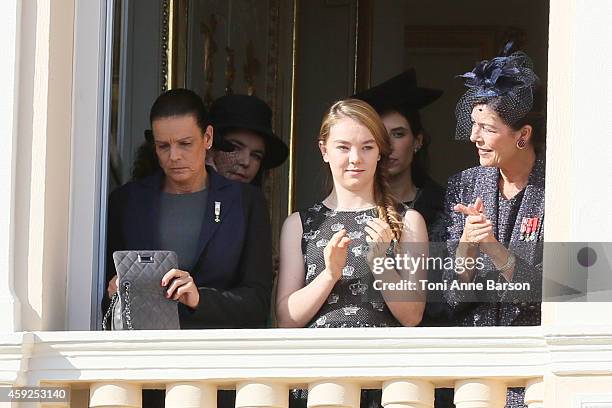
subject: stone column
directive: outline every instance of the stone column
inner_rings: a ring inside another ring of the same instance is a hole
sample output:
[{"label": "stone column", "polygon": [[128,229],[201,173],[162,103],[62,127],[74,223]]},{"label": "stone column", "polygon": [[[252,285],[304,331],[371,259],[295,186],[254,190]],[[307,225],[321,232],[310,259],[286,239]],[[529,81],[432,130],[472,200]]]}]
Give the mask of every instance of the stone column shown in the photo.
[{"label": "stone column", "polygon": [[118,382],[113,383],[93,383],[90,389],[90,408],[98,407],[111,408],[142,408],[142,390],[140,384]]},{"label": "stone column", "polygon": [[236,408],[257,408],[261,407],[270,408],[288,408],[289,390],[287,385],[281,383],[269,382],[240,382],[236,388]]},{"label": "stone column", "polygon": [[201,382],[179,382],[175,383],[167,384],[166,389],[165,408],[196,408],[217,407],[217,389],[215,385]]},{"label": "stone column", "polygon": [[396,379],[383,382],[382,395],[382,406],[386,408],[434,408],[435,387],[430,383],[425,381],[406,379]]},{"label": "stone column", "polygon": [[507,386],[502,382],[489,379],[468,379],[455,382],[455,389],[454,402],[457,408],[504,408],[506,399]]},{"label": "stone column", "polygon": [[309,385],[309,392],[307,406],[309,408],[359,408],[360,402],[360,388],[359,384],[353,383],[346,381],[321,381]]},{"label": "stone column", "polygon": [[541,378],[537,378],[528,381],[525,388],[525,404],[530,408],[544,408],[544,380]]}]

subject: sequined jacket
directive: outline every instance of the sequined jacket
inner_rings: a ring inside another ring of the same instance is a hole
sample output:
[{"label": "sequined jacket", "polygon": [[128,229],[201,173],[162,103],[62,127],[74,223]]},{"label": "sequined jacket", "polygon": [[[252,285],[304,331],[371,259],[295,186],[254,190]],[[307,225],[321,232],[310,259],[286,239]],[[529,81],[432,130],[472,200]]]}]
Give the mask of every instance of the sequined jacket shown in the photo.
[{"label": "sequined jacket", "polygon": [[[452,268],[445,268],[444,279],[448,282],[449,288],[445,290],[444,297],[454,311],[455,324],[462,326],[521,325],[540,325],[540,305],[542,289],[542,262],[543,256],[542,245],[544,230],[544,186],[545,164],[543,158],[537,158],[529,178],[513,227],[508,249],[516,256],[516,263],[512,283],[529,283],[530,290],[460,290],[450,288],[452,281],[457,281],[456,271]],[[452,257],[463,231],[466,216],[453,211],[453,206],[458,203],[468,204],[474,202],[477,197],[481,197],[484,203],[486,216],[492,222],[495,236],[498,237],[498,195],[499,168],[491,167],[473,167],[453,176],[449,179],[445,208],[451,221],[448,230],[448,252]],[[485,267],[476,270],[475,281],[486,285],[488,279],[502,283],[506,281],[486,255],[480,253]],[[529,240],[521,233],[521,224],[525,218],[537,218],[541,221]]]}]

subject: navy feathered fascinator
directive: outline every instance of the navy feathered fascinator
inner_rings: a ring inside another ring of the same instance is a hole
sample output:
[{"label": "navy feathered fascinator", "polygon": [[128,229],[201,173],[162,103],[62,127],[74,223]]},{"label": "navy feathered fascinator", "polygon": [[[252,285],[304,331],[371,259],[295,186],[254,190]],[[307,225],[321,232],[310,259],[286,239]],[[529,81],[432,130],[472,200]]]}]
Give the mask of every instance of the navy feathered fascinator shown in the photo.
[{"label": "navy feathered fascinator", "polygon": [[533,64],[530,58],[523,52],[517,52],[507,55],[512,47],[512,43],[508,43],[501,55],[490,60],[483,60],[476,65],[473,70],[457,76],[464,79],[464,84],[468,89],[459,102],[456,109],[457,123],[456,139],[468,139],[471,132],[471,113],[475,104],[482,103],[494,98],[498,99],[496,104],[496,111],[507,124],[512,125],[524,117],[533,108],[533,94],[539,80],[533,69]]}]

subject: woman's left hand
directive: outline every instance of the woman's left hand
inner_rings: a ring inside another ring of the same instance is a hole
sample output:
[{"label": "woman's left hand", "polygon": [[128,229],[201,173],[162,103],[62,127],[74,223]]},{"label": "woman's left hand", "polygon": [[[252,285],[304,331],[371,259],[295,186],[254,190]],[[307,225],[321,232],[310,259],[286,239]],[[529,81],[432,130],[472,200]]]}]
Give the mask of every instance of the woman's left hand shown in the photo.
[{"label": "woman's left hand", "polygon": [[378,218],[374,218],[366,223],[365,232],[367,233],[366,240],[369,243],[370,247],[368,254],[368,262],[372,263],[375,258],[385,257],[390,244],[394,237],[391,227],[384,221]]},{"label": "woman's left hand", "polygon": [[178,269],[172,269],[163,276],[161,283],[161,287],[166,287],[166,298],[178,301],[192,308],[196,308],[199,304],[200,296],[199,291],[192,277],[188,272]]}]

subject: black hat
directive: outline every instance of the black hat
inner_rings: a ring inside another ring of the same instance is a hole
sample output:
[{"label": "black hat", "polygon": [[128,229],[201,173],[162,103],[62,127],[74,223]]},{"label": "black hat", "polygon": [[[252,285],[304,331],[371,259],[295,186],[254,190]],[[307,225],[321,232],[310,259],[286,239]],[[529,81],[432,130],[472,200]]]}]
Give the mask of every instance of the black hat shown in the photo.
[{"label": "black hat", "polygon": [[398,75],[380,84],[354,95],[353,97],[364,101],[369,104],[379,113],[400,108],[411,110],[418,110],[430,104],[439,98],[443,94],[443,90],[419,87],[417,86],[416,73],[414,67],[409,69]]},{"label": "black hat", "polygon": [[234,94],[221,97],[215,100],[210,109],[210,121],[216,131],[221,131],[221,135],[224,129],[243,129],[252,131],[263,137],[266,145],[266,152],[262,161],[262,168],[267,169],[277,167],[285,161],[289,153],[288,147],[280,138],[276,136],[272,130],[272,112],[269,106],[263,101],[255,96]]}]

